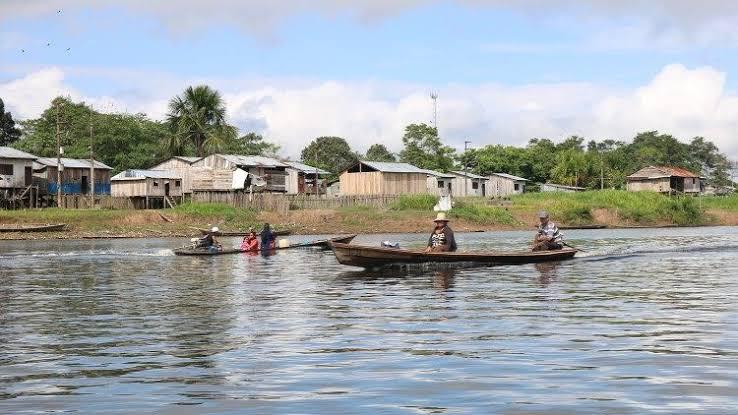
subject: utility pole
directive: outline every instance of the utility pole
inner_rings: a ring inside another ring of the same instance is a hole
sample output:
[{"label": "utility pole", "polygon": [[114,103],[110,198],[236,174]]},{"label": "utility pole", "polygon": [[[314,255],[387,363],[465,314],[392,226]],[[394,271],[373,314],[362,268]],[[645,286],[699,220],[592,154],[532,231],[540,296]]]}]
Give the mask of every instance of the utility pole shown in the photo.
[{"label": "utility pole", "polygon": [[432,99],[433,103],[433,125],[436,129],[437,133],[438,131],[437,116],[437,107],[438,93],[434,91],[430,93],[430,98]]},{"label": "utility pole", "polygon": [[91,116],[89,129],[90,131],[90,197],[90,208],[95,208],[95,169],[94,146],[94,140],[93,131],[92,114]]},{"label": "utility pole", "polygon": [[465,185],[465,190],[464,195],[468,197],[468,160],[466,160],[468,145],[472,142],[464,140],[464,165]]},{"label": "utility pole", "polygon": [[57,207],[61,207],[62,203],[62,166],[61,159],[63,151],[61,145],[61,126],[60,111],[58,101],[55,105],[56,113],[56,135],[57,157]]}]

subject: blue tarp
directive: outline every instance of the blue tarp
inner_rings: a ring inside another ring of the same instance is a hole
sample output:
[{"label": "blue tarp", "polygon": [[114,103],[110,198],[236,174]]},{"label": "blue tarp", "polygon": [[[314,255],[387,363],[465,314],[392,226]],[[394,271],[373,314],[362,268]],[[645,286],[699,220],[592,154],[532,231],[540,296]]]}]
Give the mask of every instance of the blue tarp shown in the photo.
[{"label": "blue tarp", "polygon": [[[62,188],[62,193],[71,195],[78,194],[82,194],[81,183],[63,183]],[[104,195],[109,195],[111,192],[111,187],[110,183],[95,183],[95,194]],[[55,194],[57,191],[57,187],[56,183],[48,183],[48,194]]]}]

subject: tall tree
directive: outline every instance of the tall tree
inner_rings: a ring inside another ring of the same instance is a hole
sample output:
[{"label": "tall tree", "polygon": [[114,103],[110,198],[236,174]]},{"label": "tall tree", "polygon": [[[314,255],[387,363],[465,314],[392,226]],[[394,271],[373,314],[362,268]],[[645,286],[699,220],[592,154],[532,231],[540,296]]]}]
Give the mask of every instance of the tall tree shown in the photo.
[{"label": "tall tree", "polygon": [[258,155],[274,157],[276,156],[280,149],[279,145],[266,141],[262,136],[254,132],[250,132],[237,139],[228,141],[221,149],[224,153],[244,155]]},{"label": "tall tree", "polygon": [[0,97],[0,146],[6,146],[11,144],[20,138],[21,132],[16,126],[11,113],[5,111],[5,106],[4,101]]},{"label": "tall tree", "polygon": [[444,172],[451,170],[454,164],[453,159],[455,151],[450,147],[443,145],[440,139],[436,128],[424,124],[411,124],[406,127],[403,139],[404,148],[400,154],[401,160],[419,167]]},{"label": "tall tree", "polygon": [[203,157],[207,150],[217,150],[236,138],[237,132],[236,128],[226,123],[226,106],[219,93],[206,85],[201,85],[194,87],[190,86],[182,94],[171,99],[169,103],[169,111],[167,118],[170,130],[172,134],[169,140],[168,145],[170,152],[181,154],[185,153],[188,146],[193,146],[197,156]]},{"label": "tall tree", "polygon": [[359,155],[351,149],[349,144],[344,138],[332,136],[323,136],[315,139],[301,151],[301,158],[303,162],[323,169],[333,173],[337,173],[349,167],[359,159]]},{"label": "tall tree", "polygon": [[388,162],[396,162],[396,158],[394,154],[389,151],[383,144],[374,144],[366,151],[365,159],[369,161]]},{"label": "tall tree", "polygon": [[89,129],[92,124],[95,143],[95,158],[113,167],[116,172],[131,168],[148,168],[164,157],[161,151],[161,143],[168,134],[165,124],[150,120],[143,114],[109,114],[96,112],[84,103],[75,103],[66,98],[58,97],[53,100],[48,108],[44,110],[39,118],[21,121],[23,135],[14,145],[20,149],[42,157],[56,157],[56,113],[58,107],[61,118],[61,141],[66,157],[77,158],[89,158],[90,135]]}]

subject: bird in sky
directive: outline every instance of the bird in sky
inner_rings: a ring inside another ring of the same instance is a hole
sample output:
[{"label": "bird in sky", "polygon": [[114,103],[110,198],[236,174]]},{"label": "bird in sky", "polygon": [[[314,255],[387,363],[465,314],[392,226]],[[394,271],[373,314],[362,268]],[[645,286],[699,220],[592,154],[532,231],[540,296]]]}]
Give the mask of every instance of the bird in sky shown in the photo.
[{"label": "bird in sky", "polygon": [[47,47],[50,46],[51,46],[51,44],[49,41],[46,45]]}]

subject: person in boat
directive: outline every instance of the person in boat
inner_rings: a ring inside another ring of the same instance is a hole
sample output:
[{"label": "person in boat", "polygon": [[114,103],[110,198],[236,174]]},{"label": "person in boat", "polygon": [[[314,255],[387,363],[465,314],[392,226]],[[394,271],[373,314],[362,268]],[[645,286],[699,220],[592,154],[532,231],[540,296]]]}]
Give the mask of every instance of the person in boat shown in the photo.
[{"label": "person in boat", "polygon": [[244,238],[241,245],[241,250],[247,252],[253,252],[259,250],[259,242],[257,238],[256,234],[253,228],[250,228],[248,234]]},{"label": "person in boat", "polygon": [[197,248],[203,248],[212,251],[219,250],[223,248],[214,236],[219,232],[219,228],[217,226],[211,228],[209,232],[204,236],[198,240]]},{"label": "person in boat", "polygon": [[435,224],[434,230],[429,238],[427,247],[424,252],[453,252],[457,250],[457,246],[453,230],[448,225],[448,220],[444,212],[439,212],[434,222]]},{"label": "person in boat", "polygon": [[550,220],[548,212],[542,210],[538,215],[540,221],[537,232],[534,239],[533,247],[533,251],[559,250],[563,248],[563,237],[555,223]]},{"label": "person in boat", "polygon": [[275,237],[272,231],[269,223],[265,223],[261,232],[261,250],[271,250],[275,248]]}]

